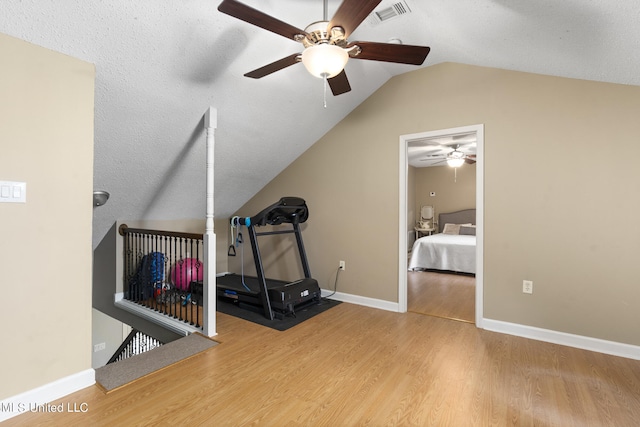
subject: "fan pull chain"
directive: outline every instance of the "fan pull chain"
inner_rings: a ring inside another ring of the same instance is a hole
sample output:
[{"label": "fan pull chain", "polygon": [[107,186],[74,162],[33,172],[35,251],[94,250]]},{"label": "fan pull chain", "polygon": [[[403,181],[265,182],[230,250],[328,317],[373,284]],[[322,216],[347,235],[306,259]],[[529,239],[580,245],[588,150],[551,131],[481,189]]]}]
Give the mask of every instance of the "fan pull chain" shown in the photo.
[{"label": "fan pull chain", "polygon": [[323,105],[326,110],[327,107],[327,75],[325,74],[323,74]]}]

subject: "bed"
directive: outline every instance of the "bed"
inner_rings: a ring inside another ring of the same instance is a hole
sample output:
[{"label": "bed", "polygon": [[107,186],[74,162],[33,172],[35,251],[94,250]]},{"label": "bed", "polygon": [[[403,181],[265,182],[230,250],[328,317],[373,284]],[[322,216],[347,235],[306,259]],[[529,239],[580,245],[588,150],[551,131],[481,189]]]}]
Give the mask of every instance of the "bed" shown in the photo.
[{"label": "bed", "polygon": [[439,214],[438,233],[433,235],[420,238],[416,240],[413,246],[409,263],[409,270],[437,270],[463,273],[476,274],[476,237],[475,233],[476,215],[475,208],[448,213]]}]

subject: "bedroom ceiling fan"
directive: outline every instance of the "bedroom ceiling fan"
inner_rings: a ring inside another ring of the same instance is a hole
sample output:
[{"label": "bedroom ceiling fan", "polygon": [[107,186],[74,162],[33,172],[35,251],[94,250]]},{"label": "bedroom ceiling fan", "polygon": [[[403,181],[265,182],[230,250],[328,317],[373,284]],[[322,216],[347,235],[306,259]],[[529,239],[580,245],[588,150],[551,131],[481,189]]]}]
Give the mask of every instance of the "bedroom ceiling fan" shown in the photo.
[{"label": "bedroom ceiling fan", "polygon": [[349,42],[348,37],[376,7],[382,0],[344,0],[330,21],[327,17],[327,0],[324,0],[324,20],[311,23],[303,30],[297,28],[262,12],[235,0],[223,0],[218,9],[219,11],[302,44],[305,49],[300,53],[293,54],[247,73],[243,76],[258,79],[302,61],[311,74],[327,81],[334,96],[349,92],[351,88],[344,69],[349,58],[417,65],[421,65],[430,51],[429,47],[361,41]]},{"label": "bedroom ceiling fan", "polygon": [[470,164],[476,163],[476,154],[467,154],[459,150],[460,146],[458,146],[450,152],[445,155],[440,154],[434,155],[430,155],[420,160],[421,161],[429,161],[433,162],[435,160],[441,159],[441,162],[446,162],[448,166],[456,168],[461,166],[465,163]]}]

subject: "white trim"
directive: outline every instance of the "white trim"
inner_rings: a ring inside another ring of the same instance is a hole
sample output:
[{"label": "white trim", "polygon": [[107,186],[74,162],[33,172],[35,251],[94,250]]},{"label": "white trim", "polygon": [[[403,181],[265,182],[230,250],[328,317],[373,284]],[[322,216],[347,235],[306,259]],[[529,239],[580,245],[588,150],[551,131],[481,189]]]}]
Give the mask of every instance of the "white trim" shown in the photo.
[{"label": "white trim", "polygon": [[632,345],[583,336],[518,324],[495,320],[484,318],[484,329],[491,331],[557,344],[582,349],[636,360],[640,360],[640,346]]},{"label": "white trim", "polygon": [[477,239],[476,252],[476,276],[475,323],[478,328],[484,328],[483,307],[484,259],[483,255],[484,239],[484,124],[411,134],[400,136],[399,154],[399,222],[398,287],[398,312],[407,312],[407,205],[408,159],[407,151],[408,145],[411,140],[465,133],[476,132],[477,143],[476,154],[477,158],[476,167],[476,220],[477,224],[476,235]]},{"label": "white trim", "polygon": [[216,336],[216,307],[217,301],[215,288],[216,284],[216,236],[214,232],[214,160],[215,138],[215,130],[217,127],[217,109],[210,107],[205,114],[206,142],[206,211],[205,234],[203,238],[204,250],[203,306],[204,310],[203,317],[203,331],[206,336]]},{"label": "white trim", "polygon": [[203,307],[207,307],[203,314],[203,334],[212,337],[217,335],[216,328],[217,293],[216,292],[216,235],[213,233],[208,233],[203,236],[204,248],[204,260],[205,258],[203,296],[204,302]]},{"label": "white trim", "polygon": [[477,328],[484,328],[484,225],[484,144],[484,124],[476,125],[476,221],[477,225],[476,230],[476,283],[475,323]]},{"label": "white trim", "polygon": [[115,306],[147,320],[157,324],[178,334],[186,336],[194,332],[202,333],[202,328],[197,328],[183,322],[179,321],[130,301],[123,298],[123,293],[117,293],[115,296]]},{"label": "white trim", "polygon": [[[389,311],[398,312],[398,304],[393,302],[350,294],[337,292],[329,298],[340,301],[373,308]],[[322,297],[326,297],[334,292],[322,288],[321,293]]]},{"label": "white trim", "polygon": [[407,310],[407,238],[407,231],[408,227],[407,220],[408,211],[407,207],[408,173],[408,141],[404,136],[400,136],[399,173],[399,233],[398,280],[398,311],[404,314]]},{"label": "white trim", "polygon": [[[60,379],[12,397],[0,401],[0,422],[29,411],[37,406],[47,404],[53,401],[58,400],[70,394],[95,384],[95,372],[92,368],[77,373]],[[70,408],[81,408],[82,402],[63,402],[64,411]]]}]

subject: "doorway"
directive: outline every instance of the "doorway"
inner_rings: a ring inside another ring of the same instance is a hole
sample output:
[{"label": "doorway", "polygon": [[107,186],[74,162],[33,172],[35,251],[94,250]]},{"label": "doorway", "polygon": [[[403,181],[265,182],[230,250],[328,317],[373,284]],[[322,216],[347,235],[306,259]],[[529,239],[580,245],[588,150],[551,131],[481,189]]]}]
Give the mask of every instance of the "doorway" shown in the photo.
[{"label": "doorway", "polygon": [[464,274],[431,270],[407,271],[407,311],[420,314],[468,323],[475,323],[475,277],[471,274]]},{"label": "doorway", "polygon": [[484,174],[484,125],[478,125],[467,126],[400,136],[399,177],[399,226],[398,281],[399,285],[398,296],[398,308],[400,312],[406,312],[408,307],[407,252],[409,230],[413,228],[414,219],[408,219],[408,148],[412,141],[430,138],[448,137],[465,133],[475,133],[476,141],[476,241],[475,313],[475,323],[477,327],[482,327],[483,311],[483,217],[484,208],[483,204],[484,196],[483,192]]}]

